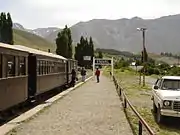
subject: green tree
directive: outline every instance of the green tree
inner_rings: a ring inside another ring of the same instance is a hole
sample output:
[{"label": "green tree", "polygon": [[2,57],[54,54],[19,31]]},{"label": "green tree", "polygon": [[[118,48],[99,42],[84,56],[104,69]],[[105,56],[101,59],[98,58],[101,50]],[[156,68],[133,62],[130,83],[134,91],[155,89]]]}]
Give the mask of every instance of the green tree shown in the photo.
[{"label": "green tree", "polygon": [[2,12],[0,15],[0,42],[9,44],[13,44],[13,34],[12,25],[13,25],[10,13],[7,14],[7,18],[6,15],[6,13]]},{"label": "green tree", "polygon": [[75,58],[78,62],[79,67],[80,66],[83,66],[83,55],[84,43],[85,41],[83,36],[81,36],[80,41],[81,42],[76,44],[78,45],[75,47]]},{"label": "green tree", "polygon": [[90,37],[89,42],[90,49],[91,59],[91,66],[93,62],[94,52],[94,44],[92,38],[93,37]]},{"label": "green tree", "polygon": [[68,41],[67,35],[66,35],[61,32],[59,33],[58,34],[58,35],[56,39],[56,46],[57,44],[56,54],[60,55],[67,58],[68,56],[68,44],[67,39]]},{"label": "green tree", "polygon": [[6,15],[3,11],[0,16],[1,24],[1,29],[0,34],[1,32],[0,36],[1,34],[1,40],[0,40],[2,43],[6,43],[7,41],[7,28]]},{"label": "green tree", "polygon": [[13,45],[14,41],[13,43],[13,28],[12,30],[13,25],[10,13],[8,13],[7,16],[7,33],[8,39],[7,43]]},{"label": "green tree", "polygon": [[73,43],[71,33],[70,27],[69,29],[66,24],[64,31],[64,34],[67,35],[68,39],[68,52],[67,50],[68,55],[67,53],[68,58],[72,58],[72,41]]},{"label": "green tree", "polygon": [[73,43],[71,35],[71,31],[67,26],[67,24],[64,29],[60,32],[58,34],[56,39],[56,43],[57,47],[56,50],[56,54],[60,55],[67,58],[72,58],[72,41]]},{"label": "green tree", "polygon": [[98,58],[103,58],[103,55],[101,51],[99,51],[98,54]]},{"label": "green tree", "polygon": [[[88,42],[88,39],[83,37],[84,36],[81,36],[80,41],[75,48],[75,58],[78,62],[78,65],[81,66],[91,67],[94,54],[94,46],[92,38],[90,36],[90,40]],[[90,62],[88,59],[88,61],[83,59],[84,56],[90,56],[91,58]]]}]

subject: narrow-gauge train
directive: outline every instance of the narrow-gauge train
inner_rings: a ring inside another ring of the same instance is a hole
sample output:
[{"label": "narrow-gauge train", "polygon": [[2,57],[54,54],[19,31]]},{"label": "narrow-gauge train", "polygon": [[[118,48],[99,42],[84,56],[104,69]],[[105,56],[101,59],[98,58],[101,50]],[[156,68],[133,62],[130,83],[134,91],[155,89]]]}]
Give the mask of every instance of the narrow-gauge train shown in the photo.
[{"label": "narrow-gauge train", "polygon": [[19,45],[11,45],[0,43],[0,112],[1,112],[21,103],[26,101],[41,94],[51,90],[52,89],[62,86],[66,86],[70,84],[71,78],[71,70],[73,69],[77,70],[77,62],[71,59],[67,59],[61,56],[46,52]]}]

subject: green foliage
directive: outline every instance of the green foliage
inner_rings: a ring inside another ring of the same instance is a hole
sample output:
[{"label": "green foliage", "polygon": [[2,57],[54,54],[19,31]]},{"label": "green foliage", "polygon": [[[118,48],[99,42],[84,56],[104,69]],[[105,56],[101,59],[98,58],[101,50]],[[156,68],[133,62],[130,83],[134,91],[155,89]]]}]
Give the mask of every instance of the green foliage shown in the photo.
[{"label": "green foliage", "polygon": [[169,68],[171,69],[167,71],[167,74],[170,75],[175,76],[173,75],[178,76],[180,76],[180,67],[179,67],[173,66],[175,67]]},{"label": "green foliage", "polygon": [[65,27],[62,31],[58,33],[56,40],[57,49],[56,50],[56,54],[60,55],[67,58],[72,58],[72,40],[71,33],[70,29],[66,26]]},{"label": "green foliage", "polygon": [[146,75],[150,75],[154,74],[159,75],[161,73],[159,69],[158,68],[150,67],[152,66],[147,66],[146,69]]},{"label": "green foliage", "polygon": [[121,60],[117,61],[114,66],[115,69],[119,69],[124,67],[128,67],[129,66],[129,62],[125,60],[123,59],[125,58],[121,58]]},{"label": "green foliage", "polygon": [[[75,58],[78,62],[78,65],[81,66],[85,66],[86,68],[90,68],[92,64],[92,62],[94,55],[94,44],[92,38],[91,36],[89,40],[89,42],[87,38],[86,39],[82,36],[81,35],[80,42],[81,43],[77,43],[77,46],[75,48]],[[91,58],[91,60],[90,61],[86,60],[83,59],[84,56],[90,56]]]},{"label": "green foliage", "polygon": [[99,51],[98,54],[98,58],[103,58],[103,55],[101,51]]},{"label": "green foliage", "polygon": [[119,55],[127,57],[131,57],[131,58],[135,56],[132,54],[132,53],[124,51],[120,51],[112,49],[107,49],[97,48],[95,52],[99,53],[98,52],[100,51],[105,54],[106,53],[112,55]]},{"label": "green foliage", "polygon": [[12,45],[14,43],[13,40],[13,34],[12,23],[13,25],[10,13],[7,13],[7,17],[6,15],[3,11],[0,16],[0,42],[10,44]]},{"label": "green foliage", "polygon": [[[146,64],[146,75],[153,75],[151,74],[160,75],[169,75],[176,76],[180,76],[180,67],[175,67],[177,66],[169,67],[171,66],[165,63],[163,63],[156,65],[154,63],[150,63],[150,62]],[[142,68],[141,73],[143,70]]]}]

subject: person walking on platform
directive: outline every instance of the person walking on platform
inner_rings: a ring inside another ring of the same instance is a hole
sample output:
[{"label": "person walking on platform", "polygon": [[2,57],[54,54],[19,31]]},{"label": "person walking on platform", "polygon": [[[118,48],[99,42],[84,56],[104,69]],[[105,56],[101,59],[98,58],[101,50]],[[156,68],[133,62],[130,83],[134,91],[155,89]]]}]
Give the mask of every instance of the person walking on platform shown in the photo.
[{"label": "person walking on platform", "polygon": [[86,70],[83,68],[82,67],[81,74],[82,78],[82,82],[85,82]]},{"label": "person walking on platform", "polygon": [[97,79],[97,83],[99,83],[100,70],[97,68],[95,74]]},{"label": "person walking on platform", "polygon": [[71,80],[71,86],[74,87],[75,86],[76,78],[76,72],[73,68],[71,74],[72,75]]}]

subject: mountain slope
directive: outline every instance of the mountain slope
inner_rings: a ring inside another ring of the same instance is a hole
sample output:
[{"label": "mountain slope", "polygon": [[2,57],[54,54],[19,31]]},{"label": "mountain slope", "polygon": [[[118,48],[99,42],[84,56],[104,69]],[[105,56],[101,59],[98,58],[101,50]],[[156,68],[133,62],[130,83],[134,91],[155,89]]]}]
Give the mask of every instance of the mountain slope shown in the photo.
[{"label": "mountain slope", "polygon": [[53,27],[50,27],[46,28],[39,28],[32,30],[33,33],[38,35],[42,37],[46,37],[50,35],[48,34],[50,34],[58,30],[59,30],[59,28]]},{"label": "mountain slope", "polygon": [[[156,53],[165,52],[179,53],[180,51],[180,15],[174,15],[170,16],[163,17],[156,19],[146,20],[136,17],[129,19],[109,20],[101,19],[97,19],[86,22],[81,22],[71,27],[73,40],[75,43],[79,41],[81,35],[86,36],[92,36],[95,42],[96,46],[97,47],[102,48],[115,49],[123,51],[138,52],[142,51],[142,34],[140,31],[136,31],[138,27],[147,27],[146,36],[146,43],[147,51]],[[44,38],[51,40],[49,41],[54,41],[55,38],[58,32],[59,31],[55,31]]]},{"label": "mountain slope", "polygon": [[[86,37],[92,36],[95,43],[95,47],[100,48],[110,49],[114,49],[122,51],[139,52],[142,50],[142,33],[136,29],[139,27],[147,27],[146,36],[146,47],[148,52],[156,53],[165,52],[180,53],[180,14],[177,15],[174,15],[162,17],[157,19],[153,19],[145,20],[141,18],[137,17],[130,19],[126,19],[126,18],[115,20],[97,19],[91,20],[87,22],[80,22],[76,24],[71,27],[72,37],[74,44],[78,43],[81,36],[88,36]],[[53,43],[55,43],[55,41],[57,34],[61,29],[55,27],[45,28],[41,28],[33,30],[28,30],[23,28],[21,29],[41,36]],[[17,28],[20,29],[21,25],[17,26]]]},{"label": "mountain slope", "polygon": [[24,45],[29,47],[42,50],[47,51],[49,50],[47,49],[50,49],[52,53],[53,52],[55,51],[55,44],[52,43],[48,41],[43,38],[31,33],[24,31],[15,29],[13,30],[14,40],[14,44]]}]

